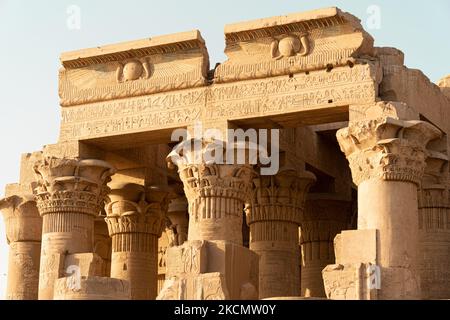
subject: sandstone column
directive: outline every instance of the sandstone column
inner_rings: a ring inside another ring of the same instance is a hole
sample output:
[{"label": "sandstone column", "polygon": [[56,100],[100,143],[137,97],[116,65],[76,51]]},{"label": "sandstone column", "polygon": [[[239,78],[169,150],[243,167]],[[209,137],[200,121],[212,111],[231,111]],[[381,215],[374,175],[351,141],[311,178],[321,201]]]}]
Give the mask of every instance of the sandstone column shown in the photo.
[{"label": "sandstone column", "polygon": [[351,202],[340,198],[336,195],[332,194],[309,194],[301,220],[301,268],[301,295],[307,297],[315,297],[322,298],[326,297],[323,284],[322,271],[327,265],[335,263],[335,258],[333,242],[336,235],[343,230],[347,230],[350,223],[351,211]]},{"label": "sandstone column", "polygon": [[21,194],[19,195],[13,195],[0,200],[0,209],[3,213],[4,223],[5,221],[7,241],[10,247],[9,254],[8,278],[6,299],[11,300],[38,300],[39,271],[42,230],[42,219],[39,215],[33,195],[29,194]]},{"label": "sandstone column", "polygon": [[298,263],[300,256],[298,242],[298,230],[306,198],[309,188],[315,180],[314,174],[307,172],[299,173],[292,169],[284,168],[275,176],[261,176],[253,180],[254,186],[253,197],[246,209],[247,215],[247,223],[250,228],[250,249],[259,255],[259,299],[274,297],[287,297],[300,296],[300,277]]},{"label": "sandstone column", "polygon": [[107,204],[106,208],[109,233],[112,239],[111,277],[130,281],[131,300],[148,300],[155,299],[157,294],[157,274],[158,240],[165,226],[166,201],[167,193],[155,188],[145,188],[140,185],[132,183],[113,186],[109,197],[111,202]]},{"label": "sandstone column", "polygon": [[419,237],[420,259],[420,269],[422,296],[423,299],[450,299],[450,209],[448,163],[448,157],[441,153],[433,152],[427,161],[427,167],[419,191]]},{"label": "sandstone column", "polygon": [[54,281],[62,275],[62,269],[64,265],[64,256],[69,254],[93,252],[94,236],[94,221],[103,207],[105,198],[109,190],[106,185],[115,170],[107,163],[99,160],[64,159],[49,157],[36,163],[34,169],[39,180],[36,197],[38,210],[43,219],[42,242],[39,285],[39,299],[47,300],[53,298]]},{"label": "sandstone column", "polygon": [[207,161],[203,157],[196,158],[197,151],[201,155],[215,149],[216,155],[223,152],[223,159],[227,159],[226,153],[237,151],[217,148],[216,143],[201,141],[200,150],[189,150],[189,148],[176,148],[168,157],[169,161],[178,166],[178,171],[184,186],[185,193],[189,203],[189,223],[188,240],[183,245],[169,249],[167,257],[167,279],[158,299],[190,300],[231,299],[257,299],[257,256],[248,249],[242,246],[242,228],[244,204],[249,200],[252,180],[254,172],[250,164],[229,164]]},{"label": "sandstone column", "polygon": [[381,117],[371,120],[351,121],[348,128],[338,130],[337,137],[342,150],[346,155],[350,165],[354,182],[358,185],[358,230],[377,230],[376,245],[376,262],[381,270],[381,288],[378,292],[378,299],[413,299],[420,298],[420,280],[418,268],[418,258],[419,250],[418,233],[419,229],[418,222],[417,187],[422,177],[425,166],[425,161],[428,155],[426,148],[428,142],[440,136],[440,131],[429,123],[421,121],[406,121],[385,117]]}]

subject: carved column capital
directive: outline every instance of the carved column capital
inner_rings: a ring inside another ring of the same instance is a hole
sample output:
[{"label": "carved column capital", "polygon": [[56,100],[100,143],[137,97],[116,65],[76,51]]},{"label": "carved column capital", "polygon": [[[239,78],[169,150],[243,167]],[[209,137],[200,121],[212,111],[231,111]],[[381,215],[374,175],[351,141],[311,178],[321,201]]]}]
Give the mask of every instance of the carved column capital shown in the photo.
[{"label": "carved column capital", "polygon": [[338,131],[337,136],[341,149],[346,155],[349,162],[354,182],[358,185],[362,182],[371,179],[376,179],[411,182],[419,185],[424,172],[428,152],[425,147],[429,141],[440,137],[441,133],[439,129],[424,121],[406,121],[389,118],[379,118],[372,120],[351,122],[348,127]]},{"label": "carved column capital", "polygon": [[109,197],[110,201],[105,208],[107,215],[106,219],[108,226],[110,236],[118,234],[123,234],[138,233],[154,235],[160,237],[166,225],[166,216],[168,201],[168,192],[156,187],[145,188],[137,184],[130,183],[112,187]]},{"label": "carved column capital", "polygon": [[351,201],[345,200],[333,194],[311,194],[306,201],[305,209],[303,212],[301,220],[301,243],[319,241],[327,241],[332,243],[336,235],[342,231],[348,229],[350,222],[352,205]]},{"label": "carved column capital", "polygon": [[279,173],[273,176],[259,176],[253,180],[253,187],[251,201],[246,207],[247,224],[250,224],[260,221],[281,221],[292,222],[299,225],[304,207],[305,201],[309,188],[316,180],[314,174],[306,171],[300,173],[296,170],[288,168],[281,168]]},{"label": "carved column capital", "polygon": [[73,212],[82,213],[95,216],[100,212],[109,189],[106,185],[110,180],[110,176],[115,173],[114,168],[104,161],[97,160],[64,159],[51,157],[48,157],[35,163],[34,170],[38,179],[38,186],[36,190],[36,200],[39,211],[42,216],[49,213],[60,213]]},{"label": "carved column capital", "polygon": [[42,220],[37,209],[33,194],[21,194],[19,195],[13,195],[0,200],[0,210],[2,211],[6,229],[6,233],[8,244],[15,242],[28,241],[33,241],[40,242],[42,235]]},{"label": "carved column capital", "polygon": [[189,240],[227,240],[242,244],[242,216],[245,202],[249,200],[251,193],[251,188],[254,171],[247,158],[243,159],[244,164],[228,164],[227,157],[234,154],[239,149],[225,148],[224,143],[192,140],[193,148],[189,145],[190,141],[179,146],[168,156],[168,161],[178,167],[178,172],[184,186],[185,194],[189,202],[189,212],[190,216],[189,227]]},{"label": "carved column capital", "polygon": [[450,185],[449,175],[448,158],[445,154],[434,151],[429,151],[429,156],[426,161],[426,166],[423,178],[422,179],[418,194],[419,204],[419,209],[426,208],[446,208],[450,207],[449,189]]}]

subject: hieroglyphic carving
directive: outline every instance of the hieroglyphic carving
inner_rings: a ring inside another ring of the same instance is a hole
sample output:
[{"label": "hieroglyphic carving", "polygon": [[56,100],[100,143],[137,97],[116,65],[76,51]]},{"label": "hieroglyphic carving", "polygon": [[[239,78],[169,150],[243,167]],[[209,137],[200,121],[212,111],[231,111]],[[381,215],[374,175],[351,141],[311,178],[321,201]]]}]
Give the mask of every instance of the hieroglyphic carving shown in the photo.
[{"label": "hieroglyphic carving", "polygon": [[348,67],[335,68],[330,73],[325,70],[312,72],[308,75],[300,74],[291,78],[279,77],[261,80],[254,80],[229,84],[215,85],[201,89],[193,89],[128,99],[64,108],[62,114],[60,141],[100,137],[153,130],[157,129],[182,127],[203,119],[243,119],[251,117],[275,115],[308,110],[374,102],[376,98],[379,79],[378,65],[369,63],[365,65],[356,65],[352,68]]},{"label": "hieroglyphic carving", "polygon": [[201,110],[205,103],[205,92],[199,89],[195,89],[184,92],[162,94],[93,104],[63,109],[61,124],[60,141],[92,137],[114,135],[129,132],[136,132],[149,130],[156,127],[158,128],[186,126],[200,118],[201,114]]},{"label": "hieroglyphic carving", "polygon": [[328,299],[337,300],[376,300],[377,294],[376,290],[371,285],[369,282],[371,278],[369,273],[371,264],[355,263],[356,264],[334,265],[329,265],[322,271],[326,295]]}]

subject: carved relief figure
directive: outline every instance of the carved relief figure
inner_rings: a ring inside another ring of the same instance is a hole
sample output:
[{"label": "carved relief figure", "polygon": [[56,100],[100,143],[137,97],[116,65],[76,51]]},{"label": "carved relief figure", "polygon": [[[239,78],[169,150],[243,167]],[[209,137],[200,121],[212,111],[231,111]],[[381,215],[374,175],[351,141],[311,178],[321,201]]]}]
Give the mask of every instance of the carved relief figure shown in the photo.
[{"label": "carved relief figure", "polygon": [[141,60],[134,59],[130,60],[124,64],[120,62],[118,67],[116,73],[117,82],[121,83],[124,82],[132,81],[140,79],[149,79],[151,71],[150,70],[150,66],[147,60],[145,58]]},{"label": "carved relief figure", "polygon": [[291,57],[297,55],[304,56],[308,55],[310,50],[310,46],[308,38],[306,34],[299,36],[292,35],[285,37],[280,40],[274,40],[271,45],[271,50],[272,58],[276,60],[281,59],[285,57]]}]

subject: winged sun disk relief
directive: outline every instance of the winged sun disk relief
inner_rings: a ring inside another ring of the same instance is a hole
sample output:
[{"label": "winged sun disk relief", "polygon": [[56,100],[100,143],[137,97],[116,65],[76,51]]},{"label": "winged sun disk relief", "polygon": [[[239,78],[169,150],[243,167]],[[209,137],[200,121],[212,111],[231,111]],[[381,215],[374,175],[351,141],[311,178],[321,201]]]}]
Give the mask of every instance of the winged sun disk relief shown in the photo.
[{"label": "winged sun disk relief", "polygon": [[116,79],[118,83],[126,82],[141,79],[148,79],[151,73],[150,66],[146,58],[140,60],[134,59],[128,61],[124,64],[120,62],[118,67],[116,71]]},{"label": "winged sun disk relief", "polygon": [[309,54],[310,48],[310,44],[307,35],[301,35],[300,37],[292,35],[283,38],[280,40],[274,40],[271,44],[271,54],[273,59],[278,60],[286,57],[290,57],[298,55],[301,56],[305,56]]}]

